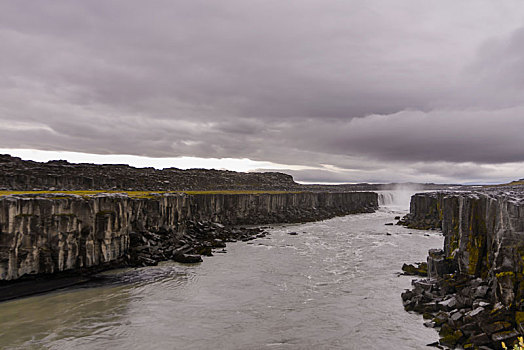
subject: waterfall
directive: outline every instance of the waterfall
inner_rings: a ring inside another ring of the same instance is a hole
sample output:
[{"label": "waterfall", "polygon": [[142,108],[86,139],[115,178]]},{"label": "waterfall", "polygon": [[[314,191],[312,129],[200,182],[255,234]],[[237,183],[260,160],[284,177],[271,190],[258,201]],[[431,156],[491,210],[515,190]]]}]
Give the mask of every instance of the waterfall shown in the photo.
[{"label": "waterfall", "polygon": [[380,207],[385,207],[398,210],[409,210],[411,196],[419,192],[416,188],[411,188],[404,187],[393,190],[376,191],[378,195],[378,202]]}]

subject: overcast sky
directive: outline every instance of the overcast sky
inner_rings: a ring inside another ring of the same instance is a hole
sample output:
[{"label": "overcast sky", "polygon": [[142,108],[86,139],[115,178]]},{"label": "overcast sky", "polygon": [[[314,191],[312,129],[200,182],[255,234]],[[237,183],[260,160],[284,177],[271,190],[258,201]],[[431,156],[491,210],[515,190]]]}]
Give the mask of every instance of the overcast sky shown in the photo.
[{"label": "overcast sky", "polygon": [[[43,157],[43,153],[28,150],[63,151],[84,153],[45,153],[45,157],[104,159],[148,166],[209,167],[245,170],[258,168],[279,169],[295,176],[295,180],[313,182],[501,182],[524,177],[524,3],[520,0],[491,1],[349,0],[146,0],[61,0],[0,0],[0,148],[8,153]],[[88,154],[141,156],[137,157],[97,157]]]}]

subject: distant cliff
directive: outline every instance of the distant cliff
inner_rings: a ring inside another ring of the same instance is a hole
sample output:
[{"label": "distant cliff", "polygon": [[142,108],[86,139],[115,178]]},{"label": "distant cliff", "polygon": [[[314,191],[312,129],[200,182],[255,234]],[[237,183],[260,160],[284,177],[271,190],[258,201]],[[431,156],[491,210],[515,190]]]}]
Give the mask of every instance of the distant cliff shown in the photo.
[{"label": "distant cliff", "polygon": [[412,228],[441,228],[445,238],[443,251],[431,250],[428,258],[429,284],[416,284],[412,294],[404,296],[406,309],[424,312],[435,312],[439,310],[444,313],[435,316],[436,325],[441,327],[441,343],[448,346],[459,344],[468,344],[475,346],[489,344],[498,348],[501,341],[509,342],[524,331],[524,192],[520,190],[504,192],[494,190],[478,192],[460,192],[420,193],[412,197],[410,213],[401,222]]},{"label": "distant cliff", "polygon": [[[44,163],[24,160],[7,155],[0,155],[0,190],[117,190],[128,191],[133,190],[146,191],[223,190],[273,190],[325,192],[366,191],[396,189],[399,184],[369,184],[365,183],[355,184],[327,185],[304,185],[296,183],[290,175],[277,172],[238,172],[221,170],[193,169],[186,170],[171,168],[160,170],[152,168],[137,168],[127,165],[109,164],[101,165],[84,163],[78,164],[73,164],[66,161],[51,161]],[[415,186],[421,189],[440,189],[455,185],[416,184],[400,184],[402,186]]]},{"label": "distant cliff", "polygon": [[[208,222],[215,223],[218,228],[228,225],[242,225],[313,221],[352,213],[373,212],[378,206],[376,193],[368,192],[324,193],[296,193],[266,194],[208,194],[196,195],[174,194],[131,198],[126,195],[104,194],[88,197],[55,194],[49,195],[17,195],[0,197],[0,280],[14,280],[23,276],[54,273],[66,271],[80,271],[92,268],[120,265],[133,258],[131,253],[140,255],[143,250],[155,251],[148,256],[171,257],[180,253],[199,253],[194,248],[206,239],[216,242],[224,238],[207,234],[213,230],[202,223]],[[187,236],[190,227],[203,226],[196,236]],[[154,248],[158,241],[162,244]]]},{"label": "distant cliff", "polygon": [[197,190],[217,190],[224,189],[265,190],[269,189],[282,190],[288,190],[299,186],[290,175],[274,172],[252,172],[248,173],[220,170],[194,169],[186,170],[171,168],[160,170],[152,168],[135,168],[128,165],[101,165],[84,163],[80,164],[72,164],[65,161],[52,161],[45,163],[26,161],[7,155],[0,155],[0,189],[9,190],[55,189],[60,190],[141,190],[152,191]]}]

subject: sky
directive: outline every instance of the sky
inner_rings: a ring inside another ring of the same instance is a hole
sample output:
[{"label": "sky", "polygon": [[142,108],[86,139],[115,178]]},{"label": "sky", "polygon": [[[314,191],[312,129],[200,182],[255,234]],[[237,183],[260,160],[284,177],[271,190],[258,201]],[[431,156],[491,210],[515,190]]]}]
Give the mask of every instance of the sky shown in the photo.
[{"label": "sky", "polygon": [[293,175],[297,181],[334,183],[377,182],[500,183],[524,177],[524,2],[517,0],[494,1],[346,0],[89,0],[0,1],[0,152],[35,160],[64,159],[77,162],[126,163],[136,166],[219,168],[242,171],[277,170]]}]

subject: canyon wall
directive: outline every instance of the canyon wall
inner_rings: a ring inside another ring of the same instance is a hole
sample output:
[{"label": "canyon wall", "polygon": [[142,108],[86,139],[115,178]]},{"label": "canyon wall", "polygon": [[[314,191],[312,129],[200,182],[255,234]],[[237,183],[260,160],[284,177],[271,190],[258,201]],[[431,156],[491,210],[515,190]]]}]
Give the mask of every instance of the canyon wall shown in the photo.
[{"label": "canyon wall", "polygon": [[26,276],[71,271],[81,271],[95,267],[118,266],[125,262],[133,245],[130,238],[133,234],[146,232],[158,236],[182,237],[188,225],[197,222],[211,222],[226,225],[252,225],[314,221],[351,213],[372,212],[378,207],[377,194],[369,192],[323,193],[303,192],[297,193],[263,194],[207,194],[197,195],[175,194],[152,196],[145,198],[131,198],[123,194],[103,194],[86,197],[56,194],[48,195],[15,195],[0,197],[0,280],[14,280]]},{"label": "canyon wall", "polygon": [[[427,229],[441,228],[445,238],[443,250],[431,250],[428,257],[428,272],[431,282],[424,287],[415,283],[415,291],[418,297],[405,298],[407,308],[423,312],[440,310],[449,312],[446,317],[453,317],[453,322],[444,322],[449,327],[444,327],[444,345],[467,344],[478,346],[489,344],[498,348],[503,340],[514,340],[516,335],[524,333],[524,195],[523,190],[500,192],[494,191],[421,193],[412,196],[410,213],[399,222],[413,228]],[[424,288],[432,293],[419,292]],[[424,305],[428,303],[432,305],[428,310]]]},{"label": "canyon wall", "polygon": [[[458,272],[472,276],[497,279],[497,274],[516,275],[522,274],[524,246],[524,193],[518,192],[505,192],[501,193],[493,192],[438,192],[434,193],[418,193],[411,198],[410,213],[403,220],[408,227],[422,229],[441,228],[445,239],[443,250],[445,258],[453,260],[454,266]],[[505,297],[500,299],[506,304],[511,303],[514,299]]]}]

